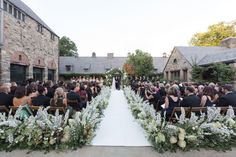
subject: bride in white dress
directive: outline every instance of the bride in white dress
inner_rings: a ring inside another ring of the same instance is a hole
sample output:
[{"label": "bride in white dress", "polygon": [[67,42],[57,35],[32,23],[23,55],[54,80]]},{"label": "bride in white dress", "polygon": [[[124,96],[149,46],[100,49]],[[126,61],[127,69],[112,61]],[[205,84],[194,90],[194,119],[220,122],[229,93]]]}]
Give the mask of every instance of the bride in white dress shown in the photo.
[{"label": "bride in white dress", "polygon": [[112,90],[116,90],[115,82],[115,78],[113,76],[112,87],[111,86]]}]

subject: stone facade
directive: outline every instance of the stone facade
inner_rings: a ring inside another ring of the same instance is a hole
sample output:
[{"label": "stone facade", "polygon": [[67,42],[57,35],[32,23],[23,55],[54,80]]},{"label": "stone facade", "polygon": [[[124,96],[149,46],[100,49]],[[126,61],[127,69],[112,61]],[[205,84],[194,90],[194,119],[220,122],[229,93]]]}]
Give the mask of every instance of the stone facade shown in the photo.
[{"label": "stone facade", "polygon": [[190,81],[191,79],[191,70],[192,66],[191,65],[183,55],[175,48],[174,49],[171,54],[167,63],[164,70],[164,77],[166,80],[170,80],[175,81],[173,80],[186,81]]},{"label": "stone facade", "polygon": [[[52,31],[48,30],[42,23],[42,25],[37,21],[25,13],[21,10],[25,15],[24,21],[18,19],[13,16],[13,12],[11,15],[8,11],[3,11],[3,46],[1,52],[1,74],[0,78],[1,82],[9,82],[11,77],[11,65],[21,65],[26,67],[26,79],[30,78],[34,78],[34,74],[33,69],[38,68],[42,69],[43,75],[43,80],[48,80],[48,71],[49,69],[54,72],[54,76],[53,80],[58,80],[58,61],[59,51],[58,49],[59,37],[55,35]],[[39,23],[42,27],[42,32],[38,31]]]}]

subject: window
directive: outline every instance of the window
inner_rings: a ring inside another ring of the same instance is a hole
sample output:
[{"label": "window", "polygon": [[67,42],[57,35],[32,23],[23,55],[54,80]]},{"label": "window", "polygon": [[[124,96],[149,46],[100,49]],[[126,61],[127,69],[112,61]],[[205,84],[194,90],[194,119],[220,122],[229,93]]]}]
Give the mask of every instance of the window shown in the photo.
[{"label": "window", "polygon": [[169,73],[170,72],[166,71],[166,80],[169,80]]},{"label": "window", "polygon": [[21,83],[23,83],[21,82],[26,80],[26,69],[27,67],[25,66],[13,64],[11,64],[10,67],[10,78],[11,82]]},{"label": "window", "polygon": [[14,8],[14,17],[17,18],[17,10],[18,9]]},{"label": "window", "polygon": [[25,22],[25,14],[22,14],[22,21]]},{"label": "window", "polygon": [[187,81],[188,75],[188,70],[183,70],[183,80],[186,81]]},{"label": "window", "polygon": [[51,40],[53,40],[54,42],[55,38],[55,37],[53,33],[51,33]]},{"label": "window", "polygon": [[18,9],[18,19],[21,20],[21,13]]},{"label": "window", "polygon": [[37,31],[41,33],[43,32],[43,26],[39,24],[38,25]]},{"label": "window", "polygon": [[72,66],[70,65],[66,65],[65,67],[67,72],[72,71]]},{"label": "window", "polygon": [[22,55],[19,55],[19,61],[23,60],[22,59]]},{"label": "window", "polygon": [[177,59],[174,59],[173,62],[175,64],[177,64]]},{"label": "window", "polygon": [[8,5],[6,1],[4,1],[4,4],[3,8],[4,6],[4,11],[7,11],[7,5]]},{"label": "window", "polygon": [[50,80],[54,81],[55,75],[55,70],[48,69],[48,80]]},{"label": "window", "polygon": [[176,71],[172,71],[171,74],[171,80],[180,80],[180,70]]},{"label": "window", "polygon": [[38,81],[42,81],[43,79],[43,72],[44,72],[42,68],[39,68],[33,67],[33,76],[34,80]]},{"label": "window", "polygon": [[9,4],[8,12],[11,14],[13,13],[13,6]]}]

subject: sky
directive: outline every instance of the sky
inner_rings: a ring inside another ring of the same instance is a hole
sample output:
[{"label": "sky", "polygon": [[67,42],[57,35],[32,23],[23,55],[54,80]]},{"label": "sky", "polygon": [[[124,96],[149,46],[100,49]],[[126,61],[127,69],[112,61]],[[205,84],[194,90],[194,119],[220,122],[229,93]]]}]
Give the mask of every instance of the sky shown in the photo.
[{"label": "sky", "polygon": [[195,33],[207,31],[208,26],[222,21],[229,22],[236,20],[236,13],[235,8],[236,4],[236,0],[65,0],[21,0],[25,2],[59,37],[66,36],[76,43],[78,50],[79,56],[91,56],[93,51],[98,56],[105,56],[109,53],[114,53],[114,56],[126,56],[130,52],[135,52],[136,49],[140,49],[151,54],[153,56],[161,56],[165,52],[169,54],[173,50],[174,46],[188,46],[191,38]]}]

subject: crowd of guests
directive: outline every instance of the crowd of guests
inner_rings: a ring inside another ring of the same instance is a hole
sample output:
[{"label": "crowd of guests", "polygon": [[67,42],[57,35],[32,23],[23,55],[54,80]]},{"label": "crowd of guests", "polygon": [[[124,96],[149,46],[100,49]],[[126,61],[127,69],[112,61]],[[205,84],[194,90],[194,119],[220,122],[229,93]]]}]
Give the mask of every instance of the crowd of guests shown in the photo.
[{"label": "crowd of guests", "polygon": [[154,107],[157,111],[161,111],[163,114],[165,111],[167,116],[171,116],[170,115],[175,107],[206,107],[217,106],[215,107],[229,106],[236,107],[236,93],[233,89],[233,86],[229,84],[221,85],[213,83],[200,84],[188,83],[180,83],[176,82],[170,83],[164,83],[156,82],[154,83],[147,81],[132,80],[131,84],[131,88],[145,100],[149,101]]},{"label": "crowd of guests", "polygon": [[103,80],[100,80],[96,78],[89,80],[84,79],[72,80],[68,82],[58,81],[60,82],[54,83],[52,81],[38,82],[40,81],[35,82],[32,78],[18,85],[14,82],[10,83],[0,83],[0,106],[4,106],[8,108],[8,109],[12,106],[17,107],[26,105],[31,106],[41,106],[45,107],[49,106],[58,107],[63,107],[72,111],[79,111],[83,109],[81,108],[86,108],[87,104],[91,101],[93,97],[96,97],[99,93],[103,84]]}]

